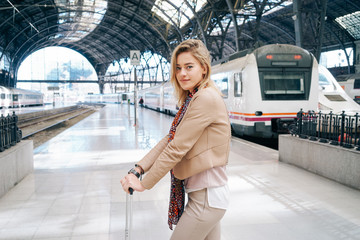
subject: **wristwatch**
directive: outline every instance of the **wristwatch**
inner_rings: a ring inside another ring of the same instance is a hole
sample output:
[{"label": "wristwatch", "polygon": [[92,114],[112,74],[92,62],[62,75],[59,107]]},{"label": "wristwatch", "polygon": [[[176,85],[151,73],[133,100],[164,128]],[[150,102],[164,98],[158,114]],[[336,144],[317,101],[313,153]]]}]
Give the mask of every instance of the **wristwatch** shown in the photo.
[{"label": "wristwatch", "polygon": [[141,174],[137,172],[134,168],[133,168],[129,170],[128,173],[128,174],[132,173],[133,174],[138,178],[142,177],[141,176]]}]

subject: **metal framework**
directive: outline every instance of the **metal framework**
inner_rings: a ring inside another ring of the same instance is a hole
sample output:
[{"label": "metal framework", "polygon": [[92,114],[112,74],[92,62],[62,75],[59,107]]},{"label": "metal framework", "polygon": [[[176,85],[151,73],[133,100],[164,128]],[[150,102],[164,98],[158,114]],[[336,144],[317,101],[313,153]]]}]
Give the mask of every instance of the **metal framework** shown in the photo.
[{"label": "metal framework", "polygon": [[[360,10],[360,0],[206,0],[205,5],[199,10],[195,8],[199,0],[181,0],[177,1],[165,0],[160,1],[150,0],[92,0],[86,1],[54,0],[0,0],[0,60],[9,59],[9,67],[0,70],[0,85],[15,86],[17,81],[17,71],[22,61],[28,56],[39,49],[50,46],[63,46],[74,50],[85,56],[94,67],[98,76],[103,76],[110,64],[121,59],[129,57],[130,50],[135,49],[160,55],[169,61],[171,53],[178,43],[185,39],[192,38],[199,38],[207,45],[214,61],[222,58],[241,50],[265,44],[278,43],[297,44],[310,51],[318,58],[324,49],[344,49],[349,46],[354,46],[354,41],[358,40],[334,20],[339,17]],[[101,20],[95,21],[85,20],[80,16],[97,16]],[[67,39],[71,34],[85,35],[76,41]],[[73,26],[86,26],[87,22],[90,26],[96,24],[94,29],[78,29]],[[100,1],[106,4],[103,11],[99,11],[96,5]],[[186,25],[180,25],[180,19],[188,20]],[[152,10],[156,8],[163,17],[161,17]],[[99,77],[98,82],[102,83],[103,79]],[[170,8],[164,8],[165,2]],[[184,12],[184,7],[190,10]],[[175,11],[177,18],[173,18]],[[155,71],[162,66],[157,66]],[[181,1],[181,7],[177,5]]]}]

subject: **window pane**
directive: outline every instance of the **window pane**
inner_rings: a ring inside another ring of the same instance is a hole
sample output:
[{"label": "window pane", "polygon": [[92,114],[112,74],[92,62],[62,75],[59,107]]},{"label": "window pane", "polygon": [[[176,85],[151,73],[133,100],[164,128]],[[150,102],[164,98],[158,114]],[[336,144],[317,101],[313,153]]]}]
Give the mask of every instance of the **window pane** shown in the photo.
[{"label": "window pane", "polygon": [[264,100],[298,100],[305,99],[305,72],[263,72],[260,73],[262,92],[262,96]]},{"label": "window pane", "polygon": [[354,84],[354,89],[360,89],[360,79],[355,79]]},{"label": "window pane", "polygon": [[235,73],[234,76],[234,96],[236,97],[240,97],[242,94],[242,73]]}]

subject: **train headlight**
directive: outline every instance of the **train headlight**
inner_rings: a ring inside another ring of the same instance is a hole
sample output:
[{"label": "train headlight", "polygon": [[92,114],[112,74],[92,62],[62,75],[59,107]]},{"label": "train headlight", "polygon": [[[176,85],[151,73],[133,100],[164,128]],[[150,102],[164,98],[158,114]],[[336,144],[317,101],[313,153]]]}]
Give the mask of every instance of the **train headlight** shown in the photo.
[{"label": "train headlight", "polygon": [[255,114],[255,116],[262,116],[263,115],[262,111],[256,111]]}]

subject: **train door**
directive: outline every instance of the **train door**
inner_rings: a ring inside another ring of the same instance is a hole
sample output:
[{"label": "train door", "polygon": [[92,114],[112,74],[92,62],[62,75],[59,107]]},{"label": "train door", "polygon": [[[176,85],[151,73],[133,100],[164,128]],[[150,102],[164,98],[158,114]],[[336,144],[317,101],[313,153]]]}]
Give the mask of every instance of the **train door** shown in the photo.
[{"label": "train door", "polygon": [[6,106],[5,104],[6,102],[6,94],[5,93],[1,93],[1,103],[0,107],[2,108]]},{"label": "train door", "polygon": [[234,89],[233,87],[234,93],[233,91],[234,95],[234,98],[237,98],[242,96],[243,87],[242,76],[242,72],[236,72],[238,73],[234,73],[233,79],[233,83]]},{"label": "train door", "polygon": [[241,71],[239,72],[235,72],[233,75],[232,80],[232,86],[233,100],[231,104],[233,104],[232,108],[237,110],[238,111],[242,112],[243,111],[242,106],[243,108],[243,93],[244,87],[243,76],[243,72]]},{"label": "train door", "polygon": [[19,107],[19,95],[18,94],[14,94],[12,95],[13,107]]}]

